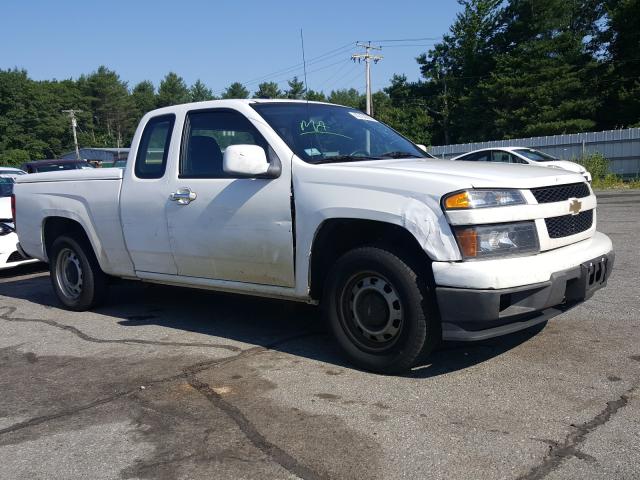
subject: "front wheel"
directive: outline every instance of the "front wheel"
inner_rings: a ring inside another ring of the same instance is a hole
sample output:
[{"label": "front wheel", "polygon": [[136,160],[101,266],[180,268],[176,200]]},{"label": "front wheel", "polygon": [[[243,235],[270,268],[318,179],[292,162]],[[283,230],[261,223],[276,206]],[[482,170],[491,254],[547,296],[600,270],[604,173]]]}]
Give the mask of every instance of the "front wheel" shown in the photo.
[{"label": "front wheel", "polygon": [[106,296],[108,286],[107,277],[101,269],[89,243],[85,241],[66,236],[56,238],[51,248],[50,265],[50,276],[55,293],[62,304],[70,310],[79,311],[87,310],[101,303]]},{"label": "front wheel", "polygon": [[325,316],[338,343],[350,359],[361,368],[382,373],[396,373],[405,371],[413,366],[420,357],[429,353],[440,340],[437,316],[433,307],[432,293],[428,290],[423,268],[387,249],[376,247],[361,247],[348,252],[338,259],[330,271],[324,295],[323,302]]}]

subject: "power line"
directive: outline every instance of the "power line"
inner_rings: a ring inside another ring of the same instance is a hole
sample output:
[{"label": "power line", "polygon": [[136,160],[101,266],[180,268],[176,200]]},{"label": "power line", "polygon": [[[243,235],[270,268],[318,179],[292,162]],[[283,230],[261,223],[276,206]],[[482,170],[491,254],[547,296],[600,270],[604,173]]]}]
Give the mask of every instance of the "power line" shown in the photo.
[{"label": "power line", "polygon": [[[348,75],[352,73],[357,67],[357,66],[352,63],[351,59],[346,59],[348,60],[343,60],[341,67],[337,68],[329,77],[325,78],[321,86],[320,91],[323,91],[329,85],[334,85],[338,81],[344,79]],[[338,78],[339,73],[340,75],[349,64],[353,67],[344,74]]]},{"label": "power line", "polygon": [[438,41],[442,39],[442,37],[424,37],[422,38],[418,38],[396,39],[384,39],[372,40],[372,42],[380,43],[389,42],[405,42],[412,41],[410,42],[425,41]]},{"label": "power line", "polygon": [[435,43],[431,43],[429,44],[406,44],[386,45],[382,44],[381,47],[388,48],[393,48],[414,47],[432,47],[436,45]]},{"label": "power line", "polygon": [[[239,82],[244,86],[252,89],[260,83],[268,81],[278,83],[282,80],[288,79],[294,76],[299,76],[304,73],[303,62],[288,68],[279,70],[270,74],[256,77],[252,80],[245,82]],[[306,72],[309,74],[324,70],[343,62],[342,60],[325,65],[322,65],[328,61],[339,56],[343,56],[345,52],[353,48],[354,43],[350,42],[349,44],[329,51],[306,62],[307,66],[312,65],[316,65],[320,67]],[[219,91],[220,96],[225,93],[226,89]]]},{"label": "power line", "polygon": [[[352,60],[364,61],[368,65],[369,73],[367,76],[370,80],[366,83],[371,89],[370,74],[370,66],[365,57],[367,54],[366,45],[361,43],[354,42],[350,42],[311,58],[306,61],[307,68],[318,64],[319,68],[308,70],[306,74],[312,74],[340,64],[341,61],[324,64],[336,57],[342,56],[346,51],[350,50],[355,46],[359,46],[365,49],[365,53],[352,55]],[[253,78],[241,84],[247,88],[252,89],[258,84],[266,81],[280,83],[280,81],[304,74],[304,63],[300,62],[279,70]],[[434,45],[422,43],[416,44],[404,44],[401,42],[418,42],[437,41],[443,39],[440,37],[422,37],[420,38],[388,39],[375,40],[367,43],[377,42],[398,43],[397,45],[381,45],[370,49],[409,47],[430,47]],[[333,78],[344,68],[344,64],[340,69],[332,74],[323,84],[323,89],[328,81]],[[369,59],[376,63],[383,57],[370,55]],[[339,80],[343,80],[343,76],[329,84],[332,86]],[[227,90],[223,89],[220,93],[222,94]]]},{"label": "power line", "polygon": [[[321,63],[324,61],[339,55],[343,55],[346,50],[353,48],[355,42],[349,42],[349,43],[331,50],[312,58],[307,61],[307,65],[311,65],[317,63]],[[303,65],[303,63],[295,63],[297,64],[257,77],[252,78],[243,84],[248,85],[261,82],[277,75],[292,71],[298,71]]]}]

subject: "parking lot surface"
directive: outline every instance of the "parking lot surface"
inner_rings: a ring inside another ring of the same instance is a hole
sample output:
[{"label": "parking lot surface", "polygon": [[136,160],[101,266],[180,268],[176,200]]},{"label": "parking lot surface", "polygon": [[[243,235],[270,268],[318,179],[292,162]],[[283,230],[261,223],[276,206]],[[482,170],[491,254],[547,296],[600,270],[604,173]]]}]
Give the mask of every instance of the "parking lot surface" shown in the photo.
[{"label": "parking lot surface", "polygon": [[640,478],[640,191],[600,193],[598,216],[599,229],[612,237],[616,252],[616,267],[608,286],[589,301],[532,330],[475,344],[446,343],[425,363],[404,376],[382,376],[356,370],[345,363],[323,327],[316,308],[252,298],[124,282],[113,287],[109,303],[93,312],[75,313],[60,309],[49,284],[48,274],[36,266],[0,274],[0,479],[60,479],[329,478],[483,478],[487,479]]}]

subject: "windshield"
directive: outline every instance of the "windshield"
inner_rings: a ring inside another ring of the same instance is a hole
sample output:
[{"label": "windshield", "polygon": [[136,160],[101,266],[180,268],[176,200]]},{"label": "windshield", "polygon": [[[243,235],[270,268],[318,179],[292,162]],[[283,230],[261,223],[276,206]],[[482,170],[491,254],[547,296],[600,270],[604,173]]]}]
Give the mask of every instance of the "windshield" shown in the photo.
[{"label": "windshield", "polygon": [[386,158],[430,158],[428,155],[411,142],[390,128],[358,110],[332,105],[307,103],[257,103],[252,106],[282,138],[298,157],[309,163],[324,163],[346,161],[376,160]]},{"label": "windshield", "polygon": [[8,170],[0,169],[0,175],[24,175],[26,172],[17,169],[13,170]]},{"label": "windshield", "polygon": [[519,149],[514,151],[530,160],[539,162],[550,161],[557,161],[558,159],[552,156],[542,152],[532,149]]},{"label": "windshield", "polygon": [[0,197],[8,197],[12,195],[14,182],[11,178],[0,177]]}]

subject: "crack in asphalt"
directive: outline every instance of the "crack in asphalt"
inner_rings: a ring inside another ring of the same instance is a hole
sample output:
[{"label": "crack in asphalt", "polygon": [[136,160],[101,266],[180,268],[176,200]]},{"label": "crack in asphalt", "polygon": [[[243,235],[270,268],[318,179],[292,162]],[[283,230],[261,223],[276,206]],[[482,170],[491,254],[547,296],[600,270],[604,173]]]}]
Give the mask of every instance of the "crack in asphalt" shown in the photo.
[{"label": "crack in asphalt", "polygon": [[188,383],[218,409],[222,411],[234,422],[249,441],[257,448],[278,464],[291,473],[306,480],[316,480],[329,478],[327,476],[319,473],[299,462],[293,457],[285,451],[276,445],[268,441],[258,430],[244,414],[240,409],[225,400],[210,387],[210,385],[196,378],[194,374],[187,377]]},{"label": "crack in asphalt", "polygon": [[132,391],[119,392],[111,396],[96,400],[87,404],[64,410],[51,414],[32,418],[28,420],[14,424],[6,428],[0,429],[0,435],[17,431],[26,428],[39,425],[48,421],[68,416],[71,416],[86,410],[109,403],[132,393]]},{"label": "crack in asphalt", "polygon": [[[216,368],[271,350],[286,343],[305,338],[318,335],[318,332],[301,332],[275,341],[267,345],[249,348],[231,356],[197,363],[184,367],[180,373],[146,382],[145,388],[151,387],[181,379],[186,380],[194,389],[200,393],[213,405],[227,415],[254,446],[265,454],[276,463],[291,473],[306,480],[318,480],[328,478],[301,463],[281,448],[267,440],[237,407],[225,401],[207,384],[197,379],[195,375],[209,369]],[[89,409],[110,403],[124,397],[139,393],[140,385],[128,390],[119,392],[107,397],[82,405],[51,414],[37,417],[0,429],[0,435],[39,425],[55,419],[71,416]],[[11,309],[16,310],[12,307],[0,307],[0,309]],[[0,318],[13,321],[4,317],[9,314],[3,314]],[[180,461],[185,459],[174,459]]]},{"label": "crack in asphalt", "polygon": [[230,345],[193,342],[168,342],[129,338],[121,339],[102,339],[90,336],[74,326],[66,325],[51,320],[32,318],[26,318],[11,316],[17,311],[16,307],[1,306],[0,310],[5,310],[5,313],[0,314],[0,319],[10,322],[40,323],[69,332],[73,334],[82,340],[94,343],[121,344],[133,344],[162,346],[185,347],[196,347],[221,349],[236,352],[242,351],[240,347]]},{"label": "crack in asphalt", "polygon": [[562,443],[546,440],[542,440],[546,443],[550,444],[550,451],[540,464],[534,467],[529,472],[517,478],[519,480],[541,480],[561,466],[562,463],[569,458],[574,457],[591,462],[595,460],[592,456],[586,454],[580,451],[578,447],[587,439],[587,435],[599,427],[605,424],[622,408],[627,405],[630,397],[639,386],[634,386],[628,390],[615,400],[609,401],[603,410],[590,420],[579,425],[571,425],[575,429],[570,432]]}]

